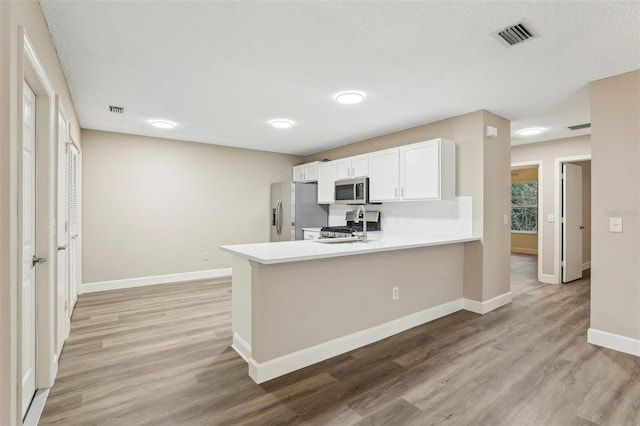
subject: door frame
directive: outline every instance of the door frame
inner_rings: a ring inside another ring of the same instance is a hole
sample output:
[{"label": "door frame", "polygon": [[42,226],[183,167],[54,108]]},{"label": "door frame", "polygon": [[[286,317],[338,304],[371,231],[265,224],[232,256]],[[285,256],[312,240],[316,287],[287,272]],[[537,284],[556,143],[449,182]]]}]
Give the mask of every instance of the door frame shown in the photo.
[{"label": "door frame", "polygon": [[548,282],[548,278],[545,278],[543,271],[544,249],[543,229],[542,225],[546,222],[543,221],[544,216],[543,177],[544,176],[543,169],[543,160],[533,160],[531,161],[511,163],[511,171],[515,168],[533,167],[537,166],[538,172],[538,178],[537,182],[538,190],[538,228],[537,237],[538,243],[537,266],[537,279],[541,282]]},{"label": "door frame", "polygon": [[561,240],[562,238],[561,221],[560,223],[562,204],[562,167],[563,163],[569,163],[581,161],[591,161],[591,154],[565,157],[559,157],[554,159],[554,169],[555,189],[554,202],[555,200],[554,218],[555,216],[554,225],[554,279],[553,284],[562,284],[561,262],[562,254]]},{"label": "door frame", "polygon": [[[36,226],[38,234],[36,245],[37,255],[49,259],[46,263],[39,265],[36,292],[36,391],[51,387],[57,372],[57,357],[55,353],[55,315],[56,245],[54,227],[55,222],[56,168],[54,164],[57,135],[57,124],[56,97],[52,86],[29,38],[23,27],[19,27],[19,44],[18,79],[27,81],[37,95],[36,176]],[[13,416],[16,424],[22,424],[21,405],[22,384],[18,373],[22,371],[21,346],[16,343],[22,331],[21,310],[21,291],[18,285],[15,299],[12,299],[13,314],[11,320],[12,345],[10,345],[11,355],[15,359],[16,367],[14,371],[16,383],[12,390],[11,400],[15,402],[16,410]],[[16,267],[17,283],[22,282],[22,254],[18,247],[22,238],[22,181],[18,178],[17,187],[17,238],[15,249],[18,254]],[[18,119],[22,122],[23,100],[23,85],[19,84],[17,89]],[[17,147],[22,150],[22,125],[16,125]],[[17,177],[22,176],[23,165],[22,159],[18,157]]]}]

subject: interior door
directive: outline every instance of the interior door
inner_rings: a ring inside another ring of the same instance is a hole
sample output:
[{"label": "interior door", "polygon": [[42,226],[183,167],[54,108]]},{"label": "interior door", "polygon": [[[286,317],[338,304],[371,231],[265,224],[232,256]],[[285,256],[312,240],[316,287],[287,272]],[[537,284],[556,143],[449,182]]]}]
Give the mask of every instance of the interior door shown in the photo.
[{"label": "interior door", "polygon": [[571,164],[563,164],[562,213],[563,211],[562,234],[562,282],[565,283],[582,278],[582,231],[583,227],[582,220],[582,167]]},{"label": "interior door", "polygon": [[62,114],[59,114],[58,120],[57,191],[57,215],[56,219],[57,253],[57,295],[56,299],[57,323],[57,353],[60,353],[65,340],[68,334],[69,326],[69,317],[68,313],[69,305],[68,300],[69,286],[68,231],[68,138],[68,125]]},{"label": "interior door", "polygon": [[21,334],[21,372],[22,388],[21,403],[22,417],[25,416],[36,390],[36,265],[35,261],[36,256],[36,96],[34,92],[25,80],[23,86],[23,134],[21,207],[22,211],[22,229],[21,233],[22,253],[22,278],[20,298]]}]

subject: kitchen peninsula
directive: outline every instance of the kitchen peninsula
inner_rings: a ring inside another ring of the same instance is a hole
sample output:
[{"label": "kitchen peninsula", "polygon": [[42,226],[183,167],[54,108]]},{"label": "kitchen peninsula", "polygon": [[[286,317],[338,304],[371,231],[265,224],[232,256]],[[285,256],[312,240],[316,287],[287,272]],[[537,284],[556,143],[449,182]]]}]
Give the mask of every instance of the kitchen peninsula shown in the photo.
[{"label": "kitchen peninsula", "polygon": [[233,348],[249,363],[249,374],[255,382],[260,383],[384,338],[465,308],[463,296],[465,244],[479,244],[479,238],[466,235],[441,237],[435,236],[393,236],[372,232],[368,243],[323,244],[309,240],[222,246],[222,250],[233,254],[232,300]]}]

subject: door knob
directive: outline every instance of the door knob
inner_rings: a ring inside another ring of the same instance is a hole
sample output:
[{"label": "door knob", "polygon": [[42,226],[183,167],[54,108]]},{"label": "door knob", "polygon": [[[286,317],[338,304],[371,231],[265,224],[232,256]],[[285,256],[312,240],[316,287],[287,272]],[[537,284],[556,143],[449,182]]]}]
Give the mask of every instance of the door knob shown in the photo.
[{"label": "door knob", "polygon": [[47,260],[47,258],[43,257],[38,257],[35,255],[33,255],[32,262],[32,267],[36,265],[36,264],[45,263]]},{"label": "door knob", "polygon": [[585,228],[582,224],[579,228],[581,230]]}]

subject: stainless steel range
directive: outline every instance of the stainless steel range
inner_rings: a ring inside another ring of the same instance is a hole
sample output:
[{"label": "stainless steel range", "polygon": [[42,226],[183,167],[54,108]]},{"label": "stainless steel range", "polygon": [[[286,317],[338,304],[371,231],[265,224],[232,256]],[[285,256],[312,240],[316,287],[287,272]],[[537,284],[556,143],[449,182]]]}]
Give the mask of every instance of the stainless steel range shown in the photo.
[{"label": "stainless steel range", "polygon": [[[354,235],[354,233],[363,231],[363,221],[361,216],[360,219],[356,224],[355,220],[355,211],[346,212],[346,226],[326,226],[321,228],[321,238],[339,238],[350,237]],[[367,231],[378,231],[381,229],[380,224],[380,211],[367,211],[366,215]]]}]

